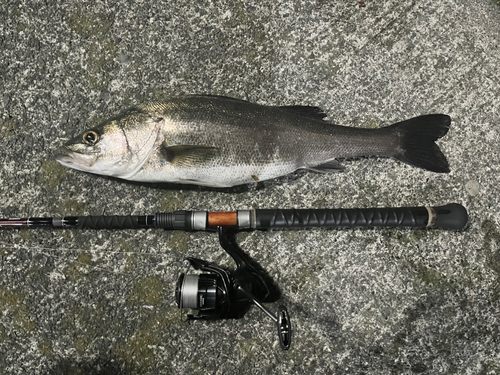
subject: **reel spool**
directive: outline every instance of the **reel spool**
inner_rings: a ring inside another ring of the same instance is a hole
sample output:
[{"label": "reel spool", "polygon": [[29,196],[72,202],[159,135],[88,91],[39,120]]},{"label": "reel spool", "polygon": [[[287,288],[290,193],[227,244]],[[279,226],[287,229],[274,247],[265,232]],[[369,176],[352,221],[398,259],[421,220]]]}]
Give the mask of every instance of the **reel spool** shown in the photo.
[{"label": "reel spool", "polygon": [[176,301],[181,308],[185,308],[201,310],[216,310],[218,301],[224,303],[227,292],[226,290],[219,287],[218,283],[219,281],[217,276],[212,274],[190,275],[181,274],[176,289]]},{"label": "reel spool", "polygon": [[255,305],[276,323],[281,349],[288,350],[291,344],[291,324],[289,315],[286,307],[280,306],[276,315],[260,303],[270,295],[270,287],[266,281],[266,277],[247,261],[245,253],[234,243],[228,239],[228,230],[219,226],[218,231],[221,245],[235,261],[237,265],[237,269],[231,272],[197,258],[186,258],[186,264],[203,273],[191,274],[181,274],[178,280],[175,293],[176,303],[180,309],[190,309],[199,311],[196,315],[188,314],[188,320],[204,320],[242,318],[251,306]]}]

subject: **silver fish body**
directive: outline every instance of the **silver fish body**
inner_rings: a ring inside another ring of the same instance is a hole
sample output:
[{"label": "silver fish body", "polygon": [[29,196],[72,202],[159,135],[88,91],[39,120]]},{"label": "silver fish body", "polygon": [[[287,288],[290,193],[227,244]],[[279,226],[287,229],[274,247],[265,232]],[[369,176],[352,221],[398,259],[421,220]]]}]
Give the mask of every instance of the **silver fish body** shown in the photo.
[{"label": "silver fish body", "polygon": [[331,172],[342,168],[336,159],[364,156],[392,157],[412,165],[437,172],[449,172],[448,163],[434,141],[445,135],[449,128],[450,118],[445,115],[425,115],[379,129],[356,128],[334,125],[323,120],[326,115],[318,108],[297,106],[287,107],[275,107],[256,104],[241,100],[215,96],[186,96],[138,105],[77,136],[62,147],[56,159],[63,165],[83,171],[135,181],[181,183],[218,187],[228,187],[271,179],[289,174],[299,169],[307,169],[319,172]]}]

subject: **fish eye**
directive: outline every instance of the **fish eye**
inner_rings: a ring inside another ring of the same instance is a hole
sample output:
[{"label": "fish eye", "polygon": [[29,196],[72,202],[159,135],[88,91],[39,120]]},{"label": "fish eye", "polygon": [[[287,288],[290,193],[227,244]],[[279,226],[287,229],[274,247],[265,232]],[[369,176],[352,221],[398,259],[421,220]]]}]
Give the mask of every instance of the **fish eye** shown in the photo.
[{"label": "fish eye", "polygon": [[98,134],[94,131],[86,131],[88,132],[84,133],[83,138],[84,143],[88,144],[88,145],[92,146],[98,142],[99,138]]}]

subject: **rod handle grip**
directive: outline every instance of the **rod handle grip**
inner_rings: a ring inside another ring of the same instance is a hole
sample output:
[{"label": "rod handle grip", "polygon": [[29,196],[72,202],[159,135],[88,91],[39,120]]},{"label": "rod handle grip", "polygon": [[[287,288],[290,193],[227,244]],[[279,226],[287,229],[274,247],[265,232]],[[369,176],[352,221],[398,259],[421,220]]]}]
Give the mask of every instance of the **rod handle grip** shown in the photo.
[{"label": "rod handle grip", "polygon": [[348,209],[274,209],[256,210],[256,229],[283,229],[321,227],[327,228],[342,227],[386,227],[390,228],[397,227],[428,228],[460,230],[466,226],[468,219],[467,211],[461,204],[452,203],[444,206],[434,207],[412,207]]},{"label": "rod handle grip", "polygon": [[78,217],[77,226],[78,228],[101,229],[138,229],[151,227],[152,225],[148,223],[147,217],[143,216],[134,216],[130,215],[124,216],[117,216],[84,216]]}]

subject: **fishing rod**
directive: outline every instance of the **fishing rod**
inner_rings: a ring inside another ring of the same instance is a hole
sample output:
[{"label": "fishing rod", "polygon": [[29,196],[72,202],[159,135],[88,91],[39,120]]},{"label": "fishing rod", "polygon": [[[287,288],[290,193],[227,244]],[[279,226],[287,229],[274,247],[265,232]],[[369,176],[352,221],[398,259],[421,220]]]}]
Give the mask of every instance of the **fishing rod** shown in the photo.
[{"label": "fishing rod", "polygon": [[420,229],[437,229],[460,230],[464,228],[468,220],[467,211],[461,204],[452,203],[444,206],[434,207],[427,206],[415,207],[366,208],[340,209],[266,209],[242,210],[226,212],[192,211],[181,211],[157,213],[153,215],[102,216],[84,216],[25,218],[14,218],[0,219],[0,228],[37,228],[42,227],[57,228],[104,229],[134,229],[157,228],[172,230],[195,231],[215,231],[217,227],[230,227],[239,230],[303,229],[307,228],[364,227],[408,227]]},{"label": "fishing rod", "polygon": [[153,215],[44,217],[40,218],[14,218],[0,219],[0,228],[49,228],[112,229],[136,229],[159,228],[170,230],[197,231],[218,231],[220,245],[234,260],[237,266],[236,270],[231,271],[197,258],[185,258],[186,265],[200,272],[193,274],[181,274],[176,285],[175,298],[179,309],[190,309],[198,311],[197,315],[188,315],[188,320],[211,320],[243,317],[251,306],[255,305],[275,322],[281,347],[284,351],[290,348],[292,337],[292,328],[288,310],[283,306],[279,306],[277,315],[270,311],[262,302],[277,302],[277,288],[264,270],[241,249],[236,242],[236,232],[243,231],[283,229],[375,227],[429,229],[462,230],[467,225],[468,217],[466,209],[460,204],[453,203],[441,206],[335,209],[260,209],[225,212],[193,211],[181,211],[157,213]]}]

